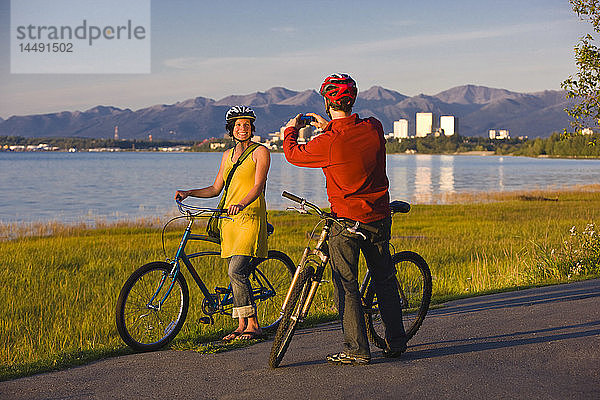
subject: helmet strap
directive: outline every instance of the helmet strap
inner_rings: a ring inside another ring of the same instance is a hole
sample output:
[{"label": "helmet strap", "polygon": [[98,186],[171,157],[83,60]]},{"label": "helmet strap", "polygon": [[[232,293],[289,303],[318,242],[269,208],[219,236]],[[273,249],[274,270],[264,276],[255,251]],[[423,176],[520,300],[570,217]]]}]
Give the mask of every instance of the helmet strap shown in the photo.
[{"label": "helmet strap", "polygon": [[331,121],[332,117],[330,111],[330,105],[329,100],[325,99],[325,100],[326,113]]},{"label": "helmet strap", "polygon": [[243,143],[247,143],[245,142],[251,141],[251,140],[253,136],[252,134],[248,139],[242,140],[236,139],[234,135],[233,139],[235,144],[237,145],[238,143],[242,144]]}]

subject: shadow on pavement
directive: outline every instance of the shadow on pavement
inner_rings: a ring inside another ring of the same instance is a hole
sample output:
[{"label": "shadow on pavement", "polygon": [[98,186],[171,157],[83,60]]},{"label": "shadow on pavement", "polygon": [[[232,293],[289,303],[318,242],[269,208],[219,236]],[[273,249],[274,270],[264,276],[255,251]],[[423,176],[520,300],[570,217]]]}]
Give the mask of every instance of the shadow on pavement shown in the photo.
[{"label": "shadow on pavement", "polygon": [[[589,330],[570,333],[562,333],[539,337],[530,337],[517,339],[501,340],[494,340],[490,341],[488,337],[460,340],[454,342],[473,342],[464,344],[455,344],[444,347],[435,347],[430,349],[418,350],[414,350],[419,346],[409,349],[403,359],[408,360],[426,359],[450,355],[462,354],[467,353],[505,348],[532,344],[536,344],[578,338],[595,336],[600,335],[600,329]],[[505,335],[509,337],[516,336],[517,334],[512,335]],[[562,327],[555,329],[563,329]],[[598,324],[599,322],[593,323]]]},{"label": "shadow on pavement", "polygon": [[[442,317],[467,313],[496,309],[500,309],[524,306],[528,306],[558,302],[581,300],[592,298],[600,297],[600,284],[593,289],[588,288],[574,289],[567,289],[556,286],[549,289],[547,293],[540,294],[536,293],[526,294],[522,292],[514,292],[492,295],[490,295],[495,297],[478,297],[461,300],[456,303],[444,308],[432,310],[428,313],[426,318]],[[503,298],[509,295],[512,298]],[[500,299],[496,296],[503,296]]]}]

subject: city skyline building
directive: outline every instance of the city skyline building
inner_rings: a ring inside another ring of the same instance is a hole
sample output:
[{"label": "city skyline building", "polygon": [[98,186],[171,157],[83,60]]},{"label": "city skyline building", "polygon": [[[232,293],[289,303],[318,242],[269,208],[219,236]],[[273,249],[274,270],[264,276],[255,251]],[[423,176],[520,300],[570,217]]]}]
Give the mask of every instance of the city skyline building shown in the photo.
[{"label": "city skyline building", "polygon": [[436,131],[437,127],[437,123],[435,114],[430,112],[417,112],[416,115],[416,137],[425,137],[432,133]]},{"label": "city skyline building", "polygon": [[440,117],[440,128],[445,136],[452,136],[458,133],[458,118],[451,115],[445,115]]},{"label": "city skyline building", "polygon": [[498,130],[494,129],[490,129],[492,130],[489,130],[489,138],[492,139],[510,139],[510,137],[509,130],[503,129]]},{"label": "city skyline building", "polygon": [[409,136],[408,131],[409,125],[409,121],[406,119],[400,119],[398,120],[393,122],[393,130],[392,137],[396,139],[408,138]]}]

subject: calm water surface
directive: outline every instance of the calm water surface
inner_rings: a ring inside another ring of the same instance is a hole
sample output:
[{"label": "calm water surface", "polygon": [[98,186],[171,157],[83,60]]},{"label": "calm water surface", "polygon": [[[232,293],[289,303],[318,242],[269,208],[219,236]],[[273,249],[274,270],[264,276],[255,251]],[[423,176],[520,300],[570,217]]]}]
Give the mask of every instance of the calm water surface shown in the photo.
[{"label": "calm water surface", "polygon": [[[145,152],[103,153],[18,153],[0,152],[0,222],[61,220],[66,222],[91,221],[101,218],[112,220],[162,215],[174,209],[172,199],[176,189],[198,188],[212,184],[220,161],[221,153],[155,153]],[[564,187],[581,184],[600,183],[600,160],[570,160],[488,156],[414,155],[391,154],[386,158],[392,198],[421,203],[436,201],[444,193],[462,192],[507,191]],[[320,169],[297,168],[286,162],[283,154],[272,154],[272,162],[267,185],[267,202],[269,209],[284,209],[292,203],[281,197],[281,191],[285,190],[302,195],[319,205],[327,206],[324,177]],[[218,199],[196,200],[198,205],[215,206]]]}]

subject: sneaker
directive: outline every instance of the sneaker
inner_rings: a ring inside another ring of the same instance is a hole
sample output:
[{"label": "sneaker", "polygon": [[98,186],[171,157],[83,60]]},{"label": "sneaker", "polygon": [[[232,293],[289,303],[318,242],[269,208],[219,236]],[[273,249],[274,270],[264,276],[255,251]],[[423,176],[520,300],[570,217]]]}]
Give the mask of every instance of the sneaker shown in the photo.
[{"label": "sneaker", "polygon": [[370,357],[358,356],[354,356],[348,355],[342,352],[341,353],[331,354],[326,357],[326,360],[330,363],[342,365],[350,364],[353,365],[365,365],[370,363]]},{"label": "sneaker", "polygon": [[404,347],[399,349],[395,349],[385,348],[383,351],[383,356],[387,358],[400,358],[402,354],[406,351],[407,347],[405,345]]}]

